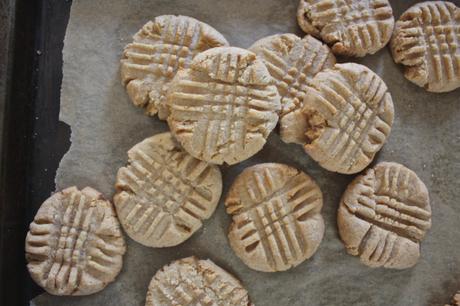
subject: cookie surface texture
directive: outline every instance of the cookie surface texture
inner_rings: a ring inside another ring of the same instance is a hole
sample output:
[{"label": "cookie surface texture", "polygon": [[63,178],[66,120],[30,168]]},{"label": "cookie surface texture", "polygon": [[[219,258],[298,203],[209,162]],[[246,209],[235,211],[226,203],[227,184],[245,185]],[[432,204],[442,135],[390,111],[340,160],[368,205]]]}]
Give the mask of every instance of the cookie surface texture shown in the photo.
[{"label": "cookie surface texture", "polygon": [[322,239],[324,232],[324,222],[320,213],[323,202],[322,194],[317,184],[307,175],[303,172],[283,164],[267,163],[253,166],[245,169],[234,181],[225,200],[226,210],[232,217],[233,222],[230,227],[228,237],[233,250],[242,261],[252,269],[267,272],[283,271],[296,266],[313,255],[316,251]]},{"label": "cookie surface texture", "polygon": [[227,272],[213,263],[211,260],[200,260],[194,257],[189,257],[175,261],[170,264],[165,266],[155,274],[150,283],[146,299],[146,306],[175,306],[179,305],[184,306],[207,305],[232,306],[253,306],[248,297],[248,293],[237,279]]},{"label": "cookie surface texture", "polygon": [[297,16],[298,23],[302,30],[321,39],[331,46],[333,52],[336,54],[361,57],[367,54],[373,54],[384,47],[387,44],[391,37],[394,25],[394,19],[392,9],[387,0],[301,0],[298,7]]},{"label": "cookie surface texture", "polygon": [[282,140],[287,143],[295,143],[302,144],[306,127],[306,121],[302,113],[303,100],[304,96],[313,77],[319,72],[327,68],[331,68],[336,62],[335,57],[331,52],[329,47],[310,35],[301,38],[293,34],[277,34],[260,39],[248,49],[254,52],[263,60],[275,82],[281,98],[280,127],[280,135]]},{"label": "cookie surface texture", "polygon": [[170,82],[179,69],[187,68],[196,54],[211,48],[228,45],[226,39],[216,30],[210,26],[193,18],[184,16],[164,15],[156,17],[153,21],[148,22],[133,36],[133,42],[127,45],[124,50],[121,62],[121,79],[133,104],[144,109],[147,114],[152,116],[157,114],[160,119],[166,119],[168,114],[166,106],[166,99],[165,95]]},{"label": "cookie surface texture", "polygon": [[33,280],[48,292],[55,295],[87,295],[100,291],[109,283],[113,281],[122,268],[122,257],[126,250],[124,239],[112,204],[103,198],[99,192],[89,187],[79,190],[75,187],[70,187],[54,194],[42,204],[30,225],[25,244],[27,266]]},{"label": "cookie surface texture", "polygon": [[181,243],[187,239],[202,226],[203,220],[208,219],[213,213],[220,198],[222,187],[222,180],[220,171],[218,167],[198,160],[183,151],[173,139],[171,133],[161,133],[146,139],[136,145],[128,151],[128,165],[119,169],[117,176],[116,187],[117,191],[114,197],[114,203],[122,226],[131,238],[144,245],[152,247],[170,247]]},{"label": "cookie surface texture", "polygon": [[318,73],[312,82],[312,86],[305,97],[304,104],[304,113],[307,119],[307,131],[305,135],[305,151],[324,168],[331,171],[347,174],[355,173],[364,169],[371,161],[386,141],[390,133],[394,115],[392,98],[381,78],[365,66],[351,63],[337,64],[331,69]]},{"label": "cookie surface texture", "polygon": [[430,1],[416,4],[403,13],[397,22],[391,43],[391,48],[394,61],[404,65],[404,74],[407,79],[431,92],[447,92],[460,87],[460,8],[447,1]]},{"label": "cookie surface texture", "polygon": [[217,164],[235,164],[250,157],[262,149],[269,134],[277,124],[280,107],[280,98],[274,82],[262,60],[258,59],[254,53],[243,49],[232,47],[221,47],[205,51],[195,57],[189,69],[181,70],[172,81],[168,95],[168,105],[170,112],[168,123],[172,132],[187,152],[198,159]]},{"label": "cookie surface texture", "polygon": [[348,253],[360,257],[361,262],[371,267],[382,267],[400,269],[408,268],[415,265],[420,255],[420,243],[431,226],[431,211],[428,192],[424,184],[413,171],[399,164],[391,162],[383,162],[378,164],[373,168],[369,169],[362,175],[357,177],[347,188],[341,200],[338,212],[338,226],[340,235]]}]

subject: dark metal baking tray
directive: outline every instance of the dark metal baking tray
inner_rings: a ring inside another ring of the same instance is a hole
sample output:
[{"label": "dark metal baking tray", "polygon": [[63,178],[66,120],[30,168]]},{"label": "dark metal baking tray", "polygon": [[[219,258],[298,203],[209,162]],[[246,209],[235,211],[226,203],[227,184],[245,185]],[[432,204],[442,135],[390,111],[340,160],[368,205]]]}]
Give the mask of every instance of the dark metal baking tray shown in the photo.
[{"label": "dark metal baking tray", "polygon": [[0,0],[0,107],[1,157],[0,180],[0,305],[8,306],[17,305],[28,305],[30,299],[42,291],[33,282],[27,272],[24,257],[24,241],[28,226],[41,202],[49,196],[54,187],[54,177],[59,161],[69,146],[70,129],[58,120],[61,82],[62,78],[62,55],[63,41],[71,7],[71,1],[55,0]]}]

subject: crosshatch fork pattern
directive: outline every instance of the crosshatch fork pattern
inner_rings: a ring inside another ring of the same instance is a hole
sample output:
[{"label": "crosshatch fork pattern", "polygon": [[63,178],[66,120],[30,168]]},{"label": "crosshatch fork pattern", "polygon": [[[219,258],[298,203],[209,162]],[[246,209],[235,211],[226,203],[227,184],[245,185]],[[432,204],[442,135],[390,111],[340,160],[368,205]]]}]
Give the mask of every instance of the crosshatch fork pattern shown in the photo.
[{"label": "crosshatch fork pattern", "polygon": [[[114,213],[109,203],[96,197],[95,193],[88,188],[80,191],[72,187],[54,195],[43,204],[30,226],[30,230],[26,239],[26,254],[29,270],[33,278],[50,293],[60,295],[76,295],[89,294],[100,290],[105,287],[108,282],[112,281],[121,269],[122,261],[121,257],[125,251],[124,241]],[[110,229],[102,228],[102,224],[108,224],[115,223]]]},{"label": "crosshatch fork pattern", "polygon": [[146,306],[167,305],[181,305],[185,306],[206,305],[239,306],[252,306],[249,300],[248,293],[241,285],[239,281],[209,260],[200,260],[194,257],[189,257],[174,262],[164,267],[154,275],[148,289]]},{"label": "crosshatch fork pattern", "polygon": [[[263,85],[251,83],[258,77],[253,74],[260,72],[252,68],[247,62],[249,54],[243,53],[239,54],[222,52],[214,55],[212,63],[207,67],[208,71],[199,76],[195,70],[200,68],[193,67],[174,80],[174,87],[168,99],[168,104],[171,114],[168,120],[169,125],[186,150],[195,157],[211,162],[220,163],[224,160],[228,163],[235,163],[237,158],[247,158],[257,147],[248,145],[249,142],[261,137],[265,140],[276,124],[277,112],[279,108],[279,97],[275,86]],[[183,139],[194,139],[186,142]],[[232,159],[225,160],[230,155]]]},{"label": "crosshatch fork pattern", "polygon": [[[245,252],[242,256],[249,256],[257,249],[261,249],[269,268],[273,270],[284,270],[296,265],[312,254],[318,245],[320,241],[312,241],[307,229],[302,226],[302,222],[322,222],[322,218],[318,217],[322,204],[322,195],[318,187],[308,176],[301,172],[287,174],[272,166],[268,166],[263,169],[259,168],[246,170],[251,174],[246,174],[243,182],[235,181],[236,186],[225,202],[228,213],[232,214],[233,224],[230,230],[232,237],[230,242]],[[314,229],[321,235],[320,225]]]},{"label": "crosshatch fork pattern", "polygon": [[281,99],[281,109],[279,123],[280,138],[287,143],[304,143],[305,123],[305,118],[302,113],[303,101],[305,95],[309,87],[310,82],[317,73],[327,68],[331,68],[336,62],[335,58],[328,46],[308,34],[302,39],[293,34],[275,34],[261,39],[253,44],[249,49],[257,54],[264,62],[270,74],[273,78]]},{"label": "crosshatch fork pattern", "polygon": [[419,74],[411,74],[408,67],[406,76],[413,80],[416,75],[423,76],[423,80],[416,80],[418,85],[425,86],[435,91],[442,90],[444,86],[460,86],[460,8],[449,2],[435,1],[434,2],[419,4],[411,8],[403,14],[397,23],[394,37],[392,43],[392,48],[395,61],[420,70]]},{"label": "crosshatch fork pattern", "polygon": [[368,170],[364,176],[358,177],[356,182],[351,185],[351,189],[346,191],[339,210],[339,218],[348,218],[347,223],[351,226],[358,224],[368,224],[367,229],[355,251],[363,260],[372,266],[392,265],[401,251],[403,239],[410,244],[418,245],[425,235],[427,231],[431,226],[431,211],[429,205],[428,194],[423,184],[417,176],[410,170],[401,165],[393,163],[381,163],[374,169]]},{"label": "crosshatch fork pattern", "polygon": [[316,74],[326,68],[331,68],[335,60],[328,47],[312,37],[307,35],[302,39],[292,34],[286,34],[278,37],[277,35],[264,39],[264,42],[258,43],[249,48],[263,58],[264,62],[275,82],[281,97],[282,108],[281,113],[281,119],[291,112],[301,108],[304,96],[308,88],[308,84]]},{"label": "crosshatch fork pattern", "polygon": [[[186,239],[201,226],[203,219],[207,219],[214,210],[218,198],[208,186],[209,180],[215,180],[215,186],[220,186],[220,174],[215,166],[197,160],[181,150],[177,149],[170,150],[163,148],[161,144],[155,143],[155,136],[132,148],[130,152],[130,162],[127,167],[120,169],[117,179],[117,186],[119,194],[114,201],[122,224],[129,234],[148,245],[156,246],[156,244],[170,243],[174,245]],[[174,232],[175,239],[171,237]],[[220,194],[220,188],[216,189]]]},{"label": "crosshatch fork pattern", "polygon": [[374,53],[385,45],[391,37],[394,21],[390,4],[387,0],[301,0],[306,3],[302,6],[307,8],[306,15],[307,22],[316,28],[317,33],[311,33],[321,37],[326,42],[331,44],[334,52],[351,55],[363,56],[367,53]]},{"label": "crosshatch fork pattern", "polygon": [[196,54],[209,48],[226,45],[226,41],[218,32],[195,19],[183,16],[167,16],[159,16],[152,22],[148,22],[134,37],[134,42],[127,45],[123,54],[121,73],[123,83],[127,88],[132,100],[136,105],[145,107],[147,112],[152,115],[158,112],[161,120],[166,118],[167,112],[164,99],[165,90],[164,86],[171,80],[179,69],[187,68]]},{"label": "crosshatch fork pattern", "polygon": [[337,64],[334,68],[318,74],[309,97],[307,97],[304,111],[310,116],[312,111],[320,113],[325,126],[320,137],[313,139],[314,143],[305,145],[306,151],[325,168],[343,173],[353,173],[361,170],[372,161],[373,157],[383,145],[390,133],[393,120],[393,105],[391,97],[384,82],[374,73],[364,66],[353,64]]},{"label": "crosshatch fork pattern", "polygon": [[[399,166],[395,167],[388,167],[384,170],[384,174],[380,185],[375,191],[371,191],[375,188],[375,177],[363,181],[364,190],[369,191],[369,193],[365,192],[358,197],[356,204],[361,208],[356,210],[356,216],[376,226],[382,227],[390,231],[395,232],[400,236],[417,241],[421,240],[430,224],[431,213],[425,209],[419,208],[426,203],[416,203],[406,204],[410,195],[408,186],[411,173],[406,169]],[[373,209],[375,213],[372,218],[364,212],[368,209]]]},{"label": "crosshatch fork pattern", "polygon": [[140,39],[128,45],[125,49],[124,54],[128,60],[123,64],[134,70],[141,74],[148,73],[157,73],[164,77],[171,78],[179,68],[188,65],[195,54],[200,51],[195,49],[199,42],[201,34],[201,27],[199,23],[187,18],[181,19],[170,16],[164,19],[164,24],[150,22],[141,29],[139,36],[145,37],[148,42],[144,42]]}]

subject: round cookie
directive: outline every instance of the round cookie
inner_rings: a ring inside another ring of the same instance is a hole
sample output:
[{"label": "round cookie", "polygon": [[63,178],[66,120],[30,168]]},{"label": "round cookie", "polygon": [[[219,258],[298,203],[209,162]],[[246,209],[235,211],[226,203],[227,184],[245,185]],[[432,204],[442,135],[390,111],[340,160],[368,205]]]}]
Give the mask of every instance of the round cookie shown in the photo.
[{"label": "round cookie", "polygon": [[303,39],[293,34],[277,34],[260,39],[251,46],[249,50],[257,54],[264,62],[274,80],[281,98],[280,127],[280,135],[282,140],[287,143],[296,143],[303,144],[306,127],[306,120],[302,113],[303,99],[311,80],[316,74],[324,69],[332,67],[336,61],[328,46],[308,34]]},{"label": "round cookie", "polygon": [[387,44],[391,37],[394,25],[394,19],[392,9],[387,0],[300,0],[297,15],[298,23],[302,30],[321,39],[331,46],[333,53],[342,55],[362,57],[368,54],[373,54],[384,47]]},{"label": "round cookie", "polygon": [[125,242],[113,207],[109,201],[105,200],[99,192],[89,187],[79,190],[75,187],[70,187],[54,194],[42,204],[30,225],[25,244],[27,267],[33,280],[50,294],[59,295],[88,295],[99,291],[105,288],[107,284],[113,281],[122,268],[122,257],[126,250]]},{"label": "round cookie", "polygon": [[304,100],[304,113],[307,119],[307,131],[305,135],[305,151],[324,168],[331,171],[347,174],[356,173],[364,169],[373,159],[375,155],[382,147],[390,133],[394,115],[392,98],[381,78],[365,66],[348,62],[347,64],[337,64],[333,67],[317,74],[313,80]]},{"label": "round cookie", "polygon": [[255,270],[267,272],[283,271],[296,266],[312,256],[316,251],[323,237],[324,231],[324,222],[320,213],[323,202],[321,190],[313,180],[303,172],[284,164],[270,163],[265,163],[246,168],[236,179],[230,188],[225,203],[227,212],[231,215],[233,222],[230,227],[228,236],[231,246],[237,255],[246,265]]},{"label": "round cookie", "polygon": [[369,169],[363,174],[354,179],[343,194],[338,211],[338,224],[339,232],[348,253],[360,257],[361,262],[371,267],[381,267],[399,269],[408,268],[415,265],[420,255],[420,243],[431,226],[431,211],[428,192],[424,184],[413,171],[399,164],[391,162],[383,162]]},{"label": "round cookie", "polygon": [[276,87],[265,65],[254,53],[240,48],[232,47],[220,47],[205,51],[195,57],[189,69],[180,70],[172,82],[168,92],[168,103],[170,114],[168,121],[169,127],[176,138],[187,152],[198,159],[217,164],[227,163],[231,165],[247,159],[262,149],[269,134],[277,124],[280,107],[280,98]]},{"label": "round cookie", "polygon": [[133,104],[144,109],[149,116],[157,114],[160,119],[166,119],[168,115],[165,96],[169,83],[179,69],[187,68],[195,55],[210,48],[229,45],[226,39],[216,30],[210,26],[193,18],[184,16],[165,15],[156,17],[153,21],[148,22],[133,36],[133,42],[127,45],[124,50],[121,62],[121,79]]},{"label": "round cookie", "polygon": [[198,160],[183,151],[173,139],[171,133],[160,133],[137,144],[128,151],[128,165],[119,169],[116,184],[116,193],[114,197],[114,203],[121,223],[124,229],[131,238],[144,245],[152,247],[168,247],[178,245],[187,239],[202,226],[203,220],[208,219],[214,211],[220,198],[222,189],[222,180],[220,171],[218,167]]},{"label": "round cookie", "polygon": [[254,306],[249,300],[248,293],[237,279],[227,272],[213,263],[211,260],[200,260],[195,257],[189,257],[174,261],[170,264],[165,266],[155,274],[150,283],[147,294],[145,306],[173,306],[180,305],[184,306],[205,305],[234,306]]},{"label": "round cookie", "polygon": [[460,87],[460,38],[459,34],[460,24],[460,8],[447,1],[430,1],[416,4],[403,13],[396,23],[393,37],[390,44],[394,61],[405,66],[404,74],[407,79],[430,92],[448,92]]}]

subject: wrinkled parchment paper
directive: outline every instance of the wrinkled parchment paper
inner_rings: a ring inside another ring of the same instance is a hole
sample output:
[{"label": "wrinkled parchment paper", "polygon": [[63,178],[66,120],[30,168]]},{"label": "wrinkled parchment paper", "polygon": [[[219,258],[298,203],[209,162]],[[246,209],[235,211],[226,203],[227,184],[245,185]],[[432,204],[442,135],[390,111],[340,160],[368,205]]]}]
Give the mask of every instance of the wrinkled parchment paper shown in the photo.
[{"label": "wrinkled parchment paper", "polygon": [[[336,213],[340,197],[346,186],[355,177],[332,173],[322,169],[304,153],[300,146],[283,144],[276,133],[272,133],[265,148],[250,160],[231,167],[222,167],[224,183],[223,198],[236,175],[249,165],[262,162],[283,162],[302,169],[315,178],[324,193],[323,215],[326,223],[326,233],[318,251],[310,260],[287,272],[267,273],[252,271],[237,258],[228,244],[226,234],[231,218],[225,214],[223,200],[211,219],[186,242],[176,247],[161,249],[146,248],[128,238],[128,248],[121,275],[102,292],[87,297],[56,297],[45,294],[33,300],[36,306],[66,305],[71,306],[119,305],[127,306],[144,305],[146,292],[150,279],[159,268],[175,259],[193,255],[210,259],[239,278],[248,290],[252,299],[257,306],[344,305],[396,305],[403,306],[444,305],[460,285],[460,90],[445,94],[430,94],[405,80],[399,67],[393,63],[389,51],[387,47],[376,54],[357,61],[373,69],[384,79],[393,96],[396,117],[391,136],[376,160],[399,161],[414,170],[426,184],[430,192],[433,215],[433,225],[422,245],[422,257],[414,268],[401,271],[369,268],[361,264],[357,258],[347,255],[338,235],[336,223]],[[148,136],[167,130],[167,125],[156,118],[149,118],[132,105],[120,82],[119,63],[123,48],[130,41],[133,34],[147,21],[155,16],[165,14],[181,14],[191,16],[210,24],[222,33],[233,46],[249,47],[255,40],[274,33],[292,32],[302,36],[295,19],[297,0],[177,0],[142,1],[138,0],[77,0],[73,2],[64,48],[64,75],[61,98],[61,120],[72,126],[71,147],[60,163],[56,178],[56,190],[72,185],[92,186],[111,198],[117,169],[125,164],[127,150]],[[396,18],[415,1],[395,1],[391,0]]]}]

